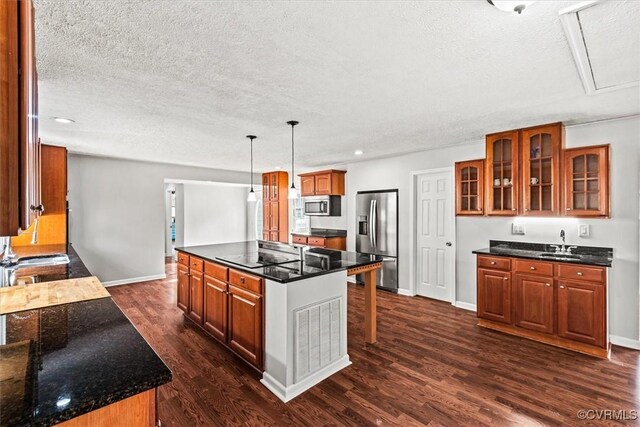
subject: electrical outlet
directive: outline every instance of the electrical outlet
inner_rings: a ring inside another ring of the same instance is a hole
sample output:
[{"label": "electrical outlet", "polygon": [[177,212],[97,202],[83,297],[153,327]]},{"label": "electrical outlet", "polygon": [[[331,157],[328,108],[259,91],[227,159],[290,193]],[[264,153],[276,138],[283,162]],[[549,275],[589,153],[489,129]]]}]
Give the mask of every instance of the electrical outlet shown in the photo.
[{"label": "electrical outlet", "polygon": [[590,226],[587,224],[579,224],[579,237],[589,237],[590,235]]},{"label": "electrical outlet", "polygon": [[520,224],[512,223],[512,234],[517,235],[525,235],[525,228],[523,224]]}]

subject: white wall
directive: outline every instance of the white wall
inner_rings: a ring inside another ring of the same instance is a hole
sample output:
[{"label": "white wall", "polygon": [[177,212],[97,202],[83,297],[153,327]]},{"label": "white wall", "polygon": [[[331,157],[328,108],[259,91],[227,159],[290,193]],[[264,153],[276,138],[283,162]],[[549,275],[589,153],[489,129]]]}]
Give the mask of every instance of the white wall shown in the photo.
[{"label": "white wall", "polygon": [[191,246],[232,242],[243,241],[247,240],[248,208],[247,197],[249,188],[236,186],[184,183],[184,246]]},{"label": "white wall", "polygon": [[[475,256],[470,252],[475,249],[487,247],[491,239],[515,240],[541,242],[558,242],[561,228],[567,230],[567,243],[592,246],[614,247],[614,264],[609,276],[610,304],[610,330],[613,335],[635,340],[639,339],[639,270],[639,247],[638,176],[640,172],[640,117],[566,127],[566,147],[611,143],[611,188],[612,218],[607,220],[581,220],[569,218],[516,218],[525,225],[528,233],[524,236],[514,236],[509,233],[514,218],[470,218],[460,217],[456,219],[456,282],[457,301],[476,305]],[[399,188],[399,272],[400,288],[409,291],[410,193],[410,172],[452,166],[455,161],[484,158],[484,140],[481,136],[476,142],[391,158],[355,163],[348,165],[348,250],[355,250],[355,195],[357,191],[391,188]],[[591,224],[591,236],[587,238],[577,238],[577,223]]]},{"label": "white wall", "polygon": [[70,240],[91,272],[96,275],[104,282],[118,282],[147,277],[162,277],[164,273],[164,214],[165,210],[164,179],[185,179],[237,183],[249,182],[249,174],[236,172],[107,158],[70,154],[68,160],[68,180],[70,212]]}]

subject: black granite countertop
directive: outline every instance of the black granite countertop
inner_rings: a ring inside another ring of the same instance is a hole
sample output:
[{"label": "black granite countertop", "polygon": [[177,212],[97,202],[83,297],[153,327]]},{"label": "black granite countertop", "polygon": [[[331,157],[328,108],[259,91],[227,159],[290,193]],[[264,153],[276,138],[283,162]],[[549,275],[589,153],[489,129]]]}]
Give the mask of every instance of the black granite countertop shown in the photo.
[{"label": "black granite countertop", "polygon": [[532,259],[577,264],[611,267],[613,260],[613,249],[602,247],[578,246],[572,250],[572,254],[578,257],[572,257],[554,253],[555,249],[549,244],[490,240],[490,248],[474,250],[473,253],[477,254]]},{"label": "black granite countertop", "polygon": [[[71,244],[65,248],[70,261],[69,264],[41,267],[24,268],[16,271],[16,276],[18,283],[38,283],[86,277],[93,276],[83,262]],[[65,252],[65,250],[61,250],[60,252]]]},{"label": "black granite countertop", "polygon": [[347,237],[347,230],[331,229],[326,229],[312,228],[309,232],[302,231],[298,231],[290,233],[293,235],[312,237]]},{"label": "black granite countertop", "polygon": [[[171,372],[110,297],[104,298],[13,313],[0,317],[0,326],[4,325],[5,339],[0,349],[0,426],[29,426],[52,425],[92,411],[171,381]],[[71,262],[65,269],[45,272],[32,269],[39,282],[72,278],[86,277],[91,275],[74,249],[69,247],[68,252]]]},{"label": "black granite countertop", "polygon": [[380,256],[320,248],[310,248],[304,251],[304,262],[296,261],[273,266],[250,268],[224,261],[220,258],[258,252],[258,245],[256,241],[219,244],[176,248],[176,250],[207,260],[226,265],[232,268],[274,281],[286,283],[362,266],[370,265],[382,261]]}]

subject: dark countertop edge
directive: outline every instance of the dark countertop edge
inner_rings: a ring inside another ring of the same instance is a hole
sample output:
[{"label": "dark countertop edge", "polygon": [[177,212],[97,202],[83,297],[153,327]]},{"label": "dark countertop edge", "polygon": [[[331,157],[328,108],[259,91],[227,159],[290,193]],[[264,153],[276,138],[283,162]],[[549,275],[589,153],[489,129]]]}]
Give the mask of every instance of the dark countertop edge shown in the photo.
[{"label": "dark countertop edge", "polygon": [[[158,387],[172,381],[172,373],[169,369],[169,375],[159,377],[154,380],[139,386],[135,386],[116,393],[110,394],[103,399],[75,407],[65,412],[56,414],[44,420],[39,420],[34,424],[28,425],[41,426],[48,426],[70,420],[97,410],[139,394]],[[153,347],[149,346],[155,352]]]},{"label": "dark countertop edge", "polygon": [[291,235],[309,237],[320,237],[324,238],[341,237],[347,237],[347,231],[345,230],[332,229],[320,230],[313,230],[313,229],[308,232],[291,232]]},{"label": "dark countertop edge", "polygon": [[586,265],[605,267],[612,268],[612,260],[608,260],[602,259],[602,261],[578,259],[557,259],[517,253],[505,253],[507,252],[500,253],[492,252],[490,248],[483,248],[481,249],[473,250],[472,253],[480,255],[486,255],[503,257],[507,257],[538,260],[543,261],[556,262],[573,264]]},{"label": "dark countertop edge", "polygon": [[[241,271],[263,278],[280,283],[288,283],[305,279],[329,274],[345,270],[356,267],[344,267],[332,269],[331,271],[323,271],[316,273],[308,273],[303,276],[295,277],[286,280],[267,275],[253,269],[232,263],[227,262],[214,257],[215,258],[204,257],[200,254],[190,251],[185,248],[180,248],[175,251],[181,252],[198,257],[206,261],[213,262]],[[383,261],[370,261],[358,265],[357,267],[361,267],[375,264]]]}]

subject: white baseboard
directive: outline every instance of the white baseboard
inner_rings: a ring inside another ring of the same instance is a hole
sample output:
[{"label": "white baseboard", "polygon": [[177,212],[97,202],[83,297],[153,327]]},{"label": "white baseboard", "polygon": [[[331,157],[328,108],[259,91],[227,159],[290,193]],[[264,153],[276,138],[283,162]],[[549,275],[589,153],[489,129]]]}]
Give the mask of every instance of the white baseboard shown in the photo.
[{"label": "white baseboard", "polygon": [[138,277],[127,279],[117,280],[105,282],[102,282],[102,285],[106,287],[123,285],[128,284],[136,283],[162,279],[166,279],[166,274],[161,274],[159,275],[154,275]]},{"label": "white baseboard", "polygon": [[640,340],[635,340],[624,337],[610,335],[609,339],[610,339],[611,344],[633,349],[638,350],[640,350]]},{"label": "white baseboard", "polygon": [[356,279],[355,276],[348,276],[347,278],[347,282],[350,283],[354,283],[354,284],[356,283]]},{"label": "white baseboard", "polygon": [[287,402],[334,374],[352,364],[347,354],[335,362],[297,383],[286,387],[272,376],[266,372],[263,373],[263,378],[259,381],[282,401]]},{"label": "white baseboard", "polygon": [[398,291],[398,295],[409,296],[413,297],[415,294],[409,290],[399,288]]},{"label": "white baseboard", "polygon": [[475,304],[468,303],[460,301],[456,301],[453,305],[459,308],[475,312],[477,311],[477,308]]}]

